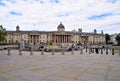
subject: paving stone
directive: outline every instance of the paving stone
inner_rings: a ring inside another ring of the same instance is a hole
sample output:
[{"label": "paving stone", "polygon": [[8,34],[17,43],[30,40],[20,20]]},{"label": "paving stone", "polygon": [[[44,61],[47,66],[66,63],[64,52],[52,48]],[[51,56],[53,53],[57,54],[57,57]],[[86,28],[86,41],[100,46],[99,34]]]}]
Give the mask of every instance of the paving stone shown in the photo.
[{"label": "paving stone", "polygon": [[58,52],[54,54],[56,55],[50,55],[52,54],[48,52],[44,52],[44,56],[43,54],[42,56],[40,52],[34,52],[32,56],[28,55],[31,53],[29,52],[22,51],[23,56],[19,56],[17,52],[19,51],[15,50],[12,50],[11,52],[11,56],[7,56],[7,52],[5,51],[0,52],[0,81],[120,81],[120,56],[116,55],[108,54],[107,56],[104,51],[103,53],[105,54],[94,54],[96,53],[87,54],[84,49],[83,52],[83,54],[79,54],[79,51],[75,51],[73,56],[72,54],[71,56],[71,52],[65,52],[65,55],[62,55],[60,51],[60,53]]},{"label": "paving stone", "polygon": [[15,79],[6,80],[9,81],[29,81],[24,79],[18,78],[13,78]]}]

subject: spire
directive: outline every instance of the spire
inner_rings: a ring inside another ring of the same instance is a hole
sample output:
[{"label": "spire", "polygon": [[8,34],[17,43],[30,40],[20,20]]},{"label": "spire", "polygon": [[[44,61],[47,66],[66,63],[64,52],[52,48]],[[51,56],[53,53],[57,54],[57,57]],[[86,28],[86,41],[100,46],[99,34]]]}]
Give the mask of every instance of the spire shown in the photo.
[{"label": "spire", "polygon": [[62,24],[62,22],[59,23]]}]

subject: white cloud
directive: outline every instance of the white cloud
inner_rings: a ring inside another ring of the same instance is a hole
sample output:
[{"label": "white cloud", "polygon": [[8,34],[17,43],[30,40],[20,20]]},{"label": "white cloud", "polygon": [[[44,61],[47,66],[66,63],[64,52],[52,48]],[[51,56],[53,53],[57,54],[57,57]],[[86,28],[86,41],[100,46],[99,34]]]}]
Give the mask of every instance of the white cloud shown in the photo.
[{"label": "white cloud", "polygon": [[[5,6],[1,5],[0,6],[0,24],[1,24],[8,30],[15,30],[15,28],[18,24],[20,26],[22,30],[40,30],[53,31],[57,30],[57,26],[58,26],[60,21],[62,21],[67,31],[71,31],[74,29],[83,28],[83,31],[88,32],[92,32],[95,28],[100,31],[101,30],[102,30],[109,33],[120,33],[117,29],[119,29],[120,23],[120,13],[119,8],[120,4],[120,0],[117,0],[117,1],[113,3],[113,0],[110,1],[106,0],[61,0],[57,1],[60,3],[54,2],[53,2],[54,0],[51,3],[51,0],[11,0],[12,2],[13,3],[6,1],[8,0],[2,0],[1,2],[5,4]],[[113,15],[103,17],[102,19],[93,20],[89,20],[89,17],[91,17],[95,15],[99,16],[98,17],[103,14],[108,14],[106,13],[110,13]],[[22,13],[22,15],[20,16],[10,14],[11,11]],[[114,29],[115,26],[116,30],[112,30],[110,29]],[[35,23],[35,28],[34,26]]]}]

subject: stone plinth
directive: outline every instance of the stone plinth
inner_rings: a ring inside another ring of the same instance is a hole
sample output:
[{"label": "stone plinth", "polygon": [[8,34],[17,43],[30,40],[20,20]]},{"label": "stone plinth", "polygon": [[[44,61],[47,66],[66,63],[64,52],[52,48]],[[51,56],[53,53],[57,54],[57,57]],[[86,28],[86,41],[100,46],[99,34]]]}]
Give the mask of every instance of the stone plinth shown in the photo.
[{"label": "stone plinth", "polygon": [[114,49],[114,53],[119,53],[120,55],[120,46],[112,46],[111,49]]}]

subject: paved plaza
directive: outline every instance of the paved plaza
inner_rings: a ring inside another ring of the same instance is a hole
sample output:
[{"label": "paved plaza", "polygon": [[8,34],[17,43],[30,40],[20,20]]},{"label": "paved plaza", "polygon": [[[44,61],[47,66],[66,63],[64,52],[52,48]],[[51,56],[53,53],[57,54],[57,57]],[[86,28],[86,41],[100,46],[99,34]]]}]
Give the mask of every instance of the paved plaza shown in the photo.
[{"label": "paved plaza", "polygon": [[105,53],[105,52],[102,54],[97,54],[93,53],[89,54],[84,51],[81,55],[79,51],[75,51],[74,54],[71,54],[71,52],[65,52],[65,55],[61,55],[63,54],[60,52],[55,53],[55,55],[51,55],[53,54],[49,52],[45,52],[44,55],[41,55],[41,52],[33,52],[33,55],[30,55],[30,52],[26,51],[22,52],[22,55],[19,55],[19,51],[15,50],[11,51],[11,55],[8,56],[7,54],[7,50],[0,50],[0,81],[120,81],[120,57],[118,54],[112,55],[110,51],[109,52],[107,56]]}]

